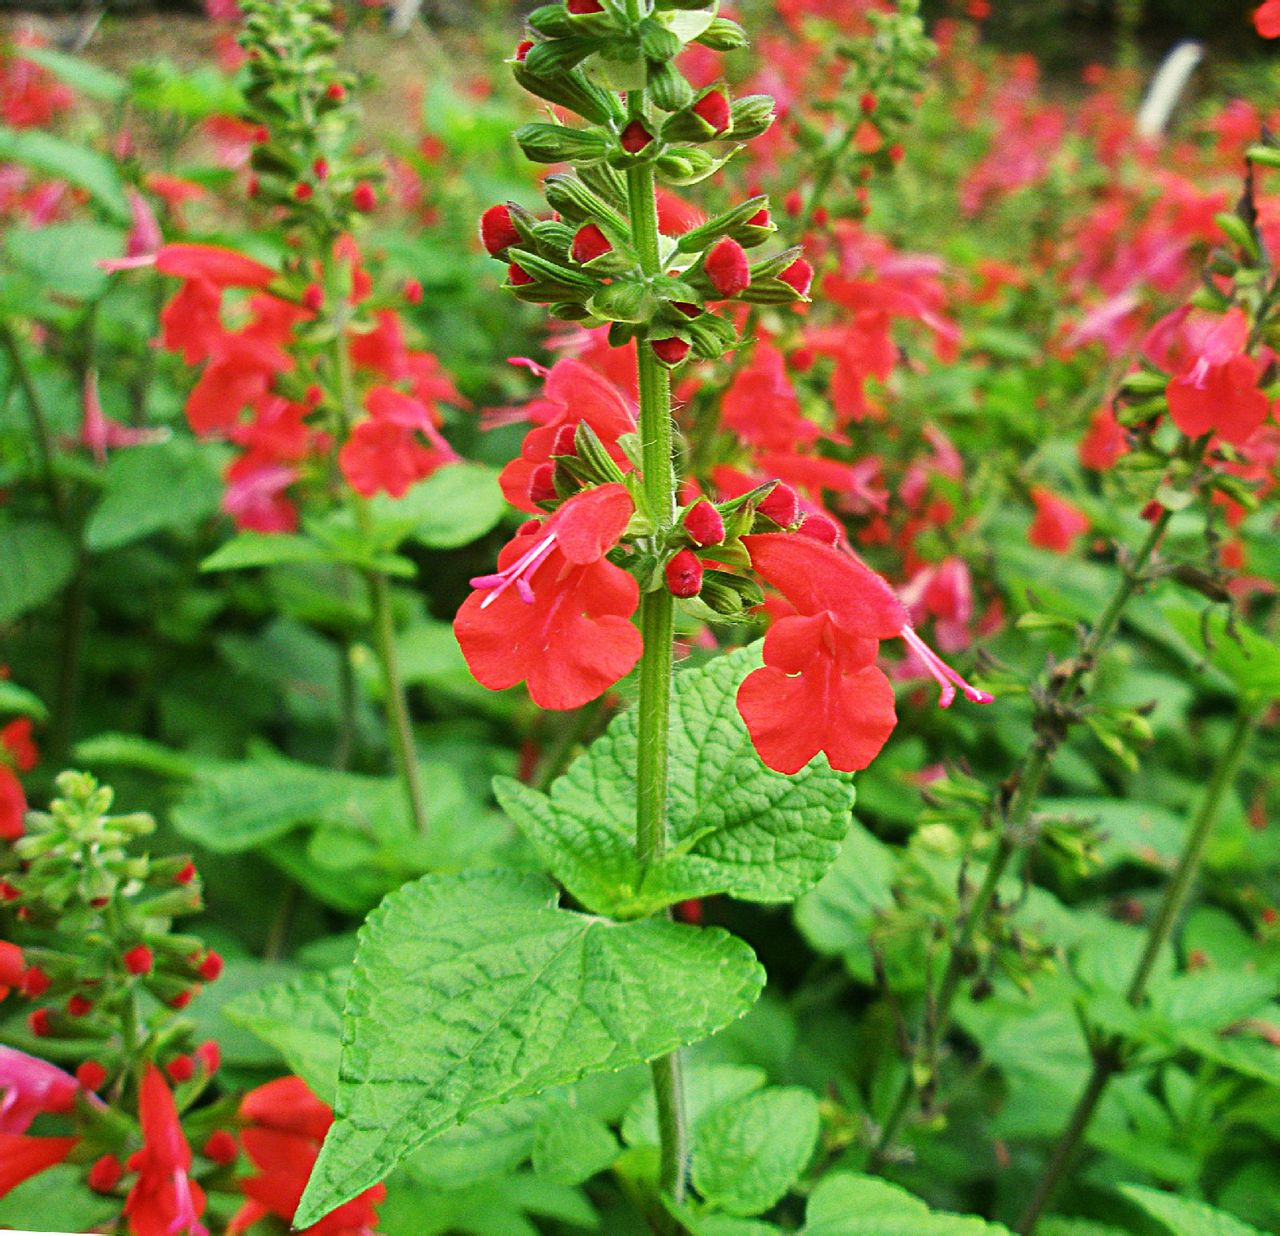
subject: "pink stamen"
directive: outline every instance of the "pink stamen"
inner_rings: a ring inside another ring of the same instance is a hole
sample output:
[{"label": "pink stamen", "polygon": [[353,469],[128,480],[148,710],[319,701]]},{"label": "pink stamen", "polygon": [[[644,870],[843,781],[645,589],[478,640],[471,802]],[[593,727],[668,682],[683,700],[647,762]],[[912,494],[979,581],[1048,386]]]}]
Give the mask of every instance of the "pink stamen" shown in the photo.
[{"label": "pink stamen", "polygon": [[971,703],[986,704],[994,702],[994,696],[971,685],[937,655],[918,635],[910,625],[904,625],[899,634],[920,659],[928,672],[940,686],[939,707],[948,708],[954,700],[958,688]]},{"label": "pink stamen", "polygon": [[491,590],[481,604],[482,609],[488,608],[508,587],[514,586],[521,600],[527,604],[532,604],[535,598],[529,579],[554,548],[556,537],[552,532],[507,568],[497,573],[473,578],[469,581],[473,588],[479,590]]}]

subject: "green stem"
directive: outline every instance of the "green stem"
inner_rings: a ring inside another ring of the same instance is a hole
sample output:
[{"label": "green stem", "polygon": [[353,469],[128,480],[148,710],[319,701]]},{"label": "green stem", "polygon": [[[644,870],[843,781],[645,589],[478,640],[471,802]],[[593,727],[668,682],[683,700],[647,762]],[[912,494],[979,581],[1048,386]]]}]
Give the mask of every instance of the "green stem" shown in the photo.
[{"label": "green stem", "polygon": [[369,570],[367,577],[374,614],[374,632],[375,646],[383,671],[389,733],[403,782],[413,824],[419,833],[425,835],[430,829],[406,695],[399,667],[389,583],[385,573]]},{"label": "green stem", "polygon": [[[1238,772],[1259,714],[1256,708],[1242,707],[1211,777],[1206,794],[1193,820],[1190,833],[1147,935],[1146,945],[1126,991],[1127,1003],[1135,1009],[1142,1003],[1159,957],[1169,941],[1190,895],[1207,843],[1226,796]],[[1098,1105],[1112,1077],[1123,1067],[1123,1061],[1114,1045],[1104,1044],[1094,1050],[1092,1072],[1035,1188],[1016,1230],[1025,1236],[1033,1232],[1045,1208],[1049,1205],[1091,1122]]]},{"label": "green stem", "polygon": [[[639,613],[644,649],[639,669],[636,843],[638,860],[647,867],[661,858],[666,849],[671,680],[673,660],[674,600],[665,587],[644,593]],[[675,517],[675,481],[672,463],[673,437],[669,375],[643,340],[637,346],[640,407],[639,418],[644,490],[648,505],[661,535]],[[677,1052],[653,1061],[652,1070],[661,1142],[661,1189],[677,1203],[682,1202],[686,1188],[687,1126]],[[643,271],[648,276],[661,274],[655,187],[652,168],[645,164],[627,172],[629,207],[633,238]],[[634,115],[643,114],[643,93],[633,92],[629,103]]]},{"label": "green stem", "polygon": [[[369,569],[365,572],[373,613],[373,635],[375,648],[383,673],[386,712],[390,743],[395,753],[413,824],[420,834],[427,835],[429,822],[404,684],[399,667],[389,583],[386,573]],[[358,413],[354,382],[348,349],[347,306],[350,289],[342,286],[332,265],[325,280],[332,305],[339,306],[334,315],[335,335],[333,355],[338,400],[344,429],[349,430]],[[370,514],[359,495],[351,495],[356,517],[362,528],[367,526]]]},{"label": "green stem", "polygon": [[0,324],[0,342],[9,358],[15,375],[23,391],[34,441],[39,455],[45,486],[52,509],[59,522],[65,524],[67,516],[66,500],[55,471],[53,438],[43,403],[12,326],[6,321]]},{"label": "green stem", "polygon": [[[972,959],[972,944],[985,924],[1010,861],[1029,842],[1027,826],[1035,802],[1072,718],[1070,711],[1083,680],[1114,633],[1127,604],[1144,580],[1146,569],[1173,515],[1165,509],[1155,520],[1100,617],[1083,644],[1070,673],[1053,681],[1040,712],[1049,721],[1012,779],[1017,788],[1004,812],[997,844],[977,893],[962,914],[959,931],[940,985],[933,1021],[927,1032],[926,1059],[932,1056],[949,1029],[952,1006]],[[919,1091],[914,1070],[909,1070],[876,1142],[868,1165],[873,1171],[883,1163]]]}]

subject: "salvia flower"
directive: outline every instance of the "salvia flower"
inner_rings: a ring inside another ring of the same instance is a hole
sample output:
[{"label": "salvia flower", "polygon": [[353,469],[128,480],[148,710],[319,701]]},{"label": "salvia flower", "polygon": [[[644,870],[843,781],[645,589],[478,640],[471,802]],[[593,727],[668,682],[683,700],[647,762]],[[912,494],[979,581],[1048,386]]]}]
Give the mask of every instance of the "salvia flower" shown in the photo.
[{"label": "salvia flower", "polygon": [[454,621],[455,634],[473,675],[489,689],[504,689],[526,680],[533,701],[544,709],[574,709],[599,696],[634,667],[643,649],[640,634],[629,620],[639,602],[639,590],[635,578],[605,558],[623,535],[634,506],[624,485],[610,484],[587,490],[567,500],[545,524],[530,520],[499,554],[497,573],[471,580],[474,590],[462,605]]}]

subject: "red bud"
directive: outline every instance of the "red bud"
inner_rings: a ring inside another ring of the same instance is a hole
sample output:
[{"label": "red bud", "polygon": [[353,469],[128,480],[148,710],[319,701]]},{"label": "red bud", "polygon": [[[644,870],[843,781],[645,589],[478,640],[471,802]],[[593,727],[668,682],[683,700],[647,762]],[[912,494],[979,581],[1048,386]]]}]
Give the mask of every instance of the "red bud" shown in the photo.
[{"label": "red bud", "polygon": [[35,999],[47,991],[51,983],[49,976],[38,967],[32,966],[25,971],[22,982],[22,994],[28,998]]},{"label": "red bud", "polygon": [[875,111],[877,107],[877,99],[874,93],[868,91],[861,96],[860,105],[862,112],[869,115]]},{"label": "red bud", "polygon": [[582,227],[575,236],[571,248],[571,255],[576,262],[585,263],[610,252],[613,246],[598,226],[592,222]]},{"label": "red bud", "polygon": [[86,997],[77,993],[70,997],[67,1004],[67,1012],[73,1017],[82,1017],[88,1014],[93,1008],[93,1003]]},{"label": "red bud", "polygon": [[327,178],[329,167],[327,160],[323,158],[318,158],[313,162],[312,171],[317,180],[322,181]]},{"label": "red bud", "polygon": [[96,1192],[105,1193],[112,1191],[122,1178],[123,1170],[121,1163],[114,1155],[108,1154],[102,1156],[93,1163],[87,1175],[87,1182],[90,1188]]},{"label": "red bud", "polygon": [[813,280],[813,268],[804,258],[798,258],[778,276],[780,280],[793,288],[799,296],[807,296]]},{"label": "red bud", "polygon": [[31,1011],[27,1018],[28,1026],[32,1034],[37,1037],[47,1037],[53,1032],[49,1020],[49,1012],[42,1008]]},{"label": "red bud", "polygon": [[308,183],[300,183],[295,185],[292,194],[294,200],[301,203],[309,200],[313,195],[313,189]]},{"label": "red bud", "polygon": [[692,110],[698,116],[717,134],[723,133],[729,128],[731,121],[731,113],[728,100],[721,90],[712,90],[694,103]]},{"label": "red bud", "polygon": [[634,119],[623,130],[620,136],[620,144],[625,151],[632,154],[636,154],[643,150],[652,142],[653,138],[651,133],[641,120]]},{"label": "red bud", "polygon": [[424,291],[421,282],[416,279],[409,279],[404,282],[402,292],[405,299],[409,304],[415,305],[420,304],[423,298]]},{"label": "red bud", "polygon": [[188,861],[175,873],[174,878],[175,882],[179,884],[187,884],[192,882],[196,878],[197,872],[194,862]]},{"label": "red bud", "polygon": [[772,221],[767,207],[763,207],[746,221],[750,226],[766,228],[772,225]]},{"label": "red bud", "polygon": [[225,1165],[235,1162],[239,1155],[239,1147],[233,1135],[228,1130],[220,1129],[214,1131],[206,1141],[202,1149],[203,1155],[218,1164]]},{"label": "red bud", "polygon": [[213,1040],[206,1040],[195,1049],[194,1055],[203,1065],[207,1073],[211,1075],[217,1072],[221,1063],[221,1054],[219,1045]]},{"label": "red bud", "polygon": [[796,524],[800,517],[800,510],[797,496],[794,490],[784,483],[779,482],[758,506],[758,511],[783,528],[789,528]]},{"label": "red bud", "polygon": [[221,975],[224,965],[223,959],[215,950],[209,950],[204,956],[197,967],[197,971],[204,980],[208,982],[215,981]]},{"label": "red bud", "polygon": [[368,213],[374,210],[377,204],[377,194],[373,186],[368,181],[360,181],[354,188],[352,195],[352,201],[355,209],[363,213]]},{"label": "red bud", "polygon": [[524,40],[517,45],[514,55],[514,59],[518,62],[522,62],[526,59],[528,52],[532,49],[534,45],[532,40]]},{"label": "red bud", "polygon": [[652,341],[651,346],[654,353],[664,364],[671,366],[679,365],[687,356],[690,350],[690,344],[676,336]]},{"label": "red bud", "polygon": [[106,1082],[107,1072],[103,1065],[95,1060],[89,1060],[82,1063],[75,1071],[76,1078],[81,1087],[89,1091],[96,1091]]},{"label": "red bud", "polygon": [[574,15],[585,15],[603,12],[603,7],[599,0],[567,0],[567,11]]},{"label": "red bud", "polygon": [[708,254],[704,266],[705,273],[718,293],[725,298],[737,296],[750,285],[749,263],[745,251],[739,243],[731,238],[727,237],[717,243]]},{"label": "red bud", "polygon": [[324,291],[318,284],[312,283],[305,290],[302,297],[302,306],[313,313],[318,313],[324,304]]},{"label": "red bud", "polygon": [[558,497],[554,482],[554,465],[547,463],[536,468],[531,475],[529,486],[529,499],[535,505],[556,501]]},{"label": "red bud", "polygon": [[137,945],[124,953],[122,958],[126,971],[132,975],[142,975],[150,972],[153,964],[153,954],[151,949],[144,945]]},{"label": "red bud", "polygon": [[841,532],[839,525],[827,516],[819,513],[807,513],[802,522],[796,530],[797,534],[816,540],[831,546],[836,546],[840,542]]},{"label": "red bud", "polygon": [[326,89],[325,94],[332,101],[339,102],[345,99],[346,95],[346,91],[342,84],[333,81]]},{"label": "red bud", "polygon": [[718,545],[724,541],[726,533],[724,522],[720,512],[711,502],[705,499],[700,499],[689,509],[684,518],[684,528],[694,542],[700,546]]},{"label": "red bud", "polygon": [[178,993],[167,1002],[168,1007],[175,1010],[180,1010],[186,1008],[190,1003],[198,988],[190,988]]},{"label": "red bud", "polygon": [[180,1083],[190,1080],[195,1074],[195,1063],[189,1055],[177,1055],[165,1065],[165,1071],[173,1082]]},{"label": "red bud", "polygon": [[672,595],[679,598],[690,598],[699,594],[701,588],[703,573],[702,564],[690,549],[682,549],[666,564],[665,575],[667,586]]},{"label": "red bud", "polygon": [[515,262],[509,264],[508,269],[508,281],[511,286],[522,286],[531,284],[535,282],[534,278]]},{"label": "red bud", "polygon": [[480,236],[485,249],[491,256],[498,257],[510,246],[519,243],[520,237],[512,221],[509,208],[505,205],[495,205],[484,212],[480,221]]}]

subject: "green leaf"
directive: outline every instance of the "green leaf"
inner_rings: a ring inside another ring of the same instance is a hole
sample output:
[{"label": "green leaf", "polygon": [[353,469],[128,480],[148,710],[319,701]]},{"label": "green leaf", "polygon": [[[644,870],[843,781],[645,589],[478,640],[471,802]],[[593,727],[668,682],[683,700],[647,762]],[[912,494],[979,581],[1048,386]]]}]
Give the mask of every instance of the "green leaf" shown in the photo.
[{"label": "green leaf", "polygon": [[218,511],[223,491],[218,465],[222,453],[182,437],[166,443],[139,447],[114,453],[106,469],[103,497],[88,521],[85,537],[88,548],[99,552],[131,543],[162,530],[191,528]]},{"label": "green leaf", "polygon": [[469,544],[493,529],[508,509],[494,469],[476,463],[456,463],[442,468],[414,486],[399,500],[380,494],[370,504],[370,510],[379,534],[395,544],[406,536],[429,548],[450,549]]},{"label": "green leaf", "polygon": [[300,825],[334,823],[347,826],[358,833],[376,832],[389,820],[400,820],[403,815],[403,792],[397,779],[349,774],[280,759],[207,766],[199,771],[192,789],[173,811],[173,824],[180,834],[222,854],[246,850],[284,836]]},{"label": "green leaf", "polygon": [[1169,606],[1164,612],[1169,623],[1190,646],[1196,657],[1203,659],[1228,678],[1242,696],[1259,701],[1280,698],[1280,645],[1238,622],[1233,631],[1229,629],[1227,616],[1217,610],[1206,613],[1189,606]]},{"label": "green leaf", "polygon": [[876,1178],[839,1172],[824,1177],[810,1196],[803,1236],[1009,1236],[1007,1229],[998,1224],[989,1224],[977,1217],[962,1217],[931,1211],[925,1203],[899,1187]]},{"label": "green leaf", "polygon": [[16,714],[30,717],[38,721],[46,720],[48,713],[47,708],[41,699],[31,691],[5,679],[0,679],[0,714]]},{"label": "green leaf", "polygon": [[536,1127],[532,1151],[532,1164],[536,1173],[546,1179],[565,1185],[577,1185],[611,1166],[621,1152],[616,1138],[602,1119],[559,1100],[546,1106]]},{"label": "green leaf", "polygon": [[32,278],[44,292],[78,300],[90,300],[100,296],[107,286],[109,275],[95,264],[100,260],[119,257],[125,246],[124,229],[86,220],[71,223],[57,223],[38,228],[14,228],[5,237],[5,254],[15,268]]},{"label": "green leaf", "polygon": [[47,47],[26,46],[22,51],[22,58],[38,64],[83,95],[107,103],[120,102],[128,92],[128,85],[124,79],[111,71],[81,58]]},{"label": "green leaf", "polygon": [[796,1182],[812,1156],[819,1132],[818,1100],[810,1091],[797,1087],[771,1087],[715,1109],[699,1123],[694,1138],[691,1175],[695,1187],[707,1202],[733,1215],[750,1216],[764,1212],[777,1203]]},{"label": "green leaf", "polygon": [[369,918],[362,930],[347,1006],[335,1120],[294,1219],[303,1228],[382,1178],[395,1163],[469,1113],[595,1073],[644,1062],[713,1033],[751,1008],[763,984],[763,972],[747,945],[720,930],[693,928],[661,920],[622,924],[558,909],[556,889],[542,877],[505,870],[453,876],[427,876],[391,894]]},{"label": "green leaf", "polygon": [[647,915],[677,901],[721,893],[765,903],[785,902],[816,885],[834,861],[849,824],[854,795],[851,776],[831,771],[822,756],[791,778],[766,768],[756,754],[736,708],[736,691],[744,675],[758,663],[758,649],[750,648],[717,658],[706,667],[678,675],[673,692],[670,758],[670,852],[645,869],[634,856],[636,711],[620,715],[553,786],[549,797],[507,778],[494,781],[498,801],[527,835],[544,863],[587,908],[621,917]]},{"label": "green leaf", "polygon": [[52,599],[69,580],[75,568],[75,551],[66,535],[53,524],[35,521],[18,521],[0,518],[0,595],[0,623],[8,622]]},{"label": "green leaf", "polygon": [[129,222],[129,210],[121,179],[114,164],[103,156],[81,145],[38,129],[17,130],[0,127],[0,162],[18,163],[46,176],[67,181],[87,191],[107,213],[121,223]]},{"label": "green leaf", "polygon": [[1261,1231],[1225,1212],[1200,1202],[1189,1200],[1138,1185],[1126,1184],[1118,1187],[1120,1192],[1149,1216],[1164,1225],[1173,1236],[1262,1236]]},{"label": "green leaf", "polygon": [[29,1178],[12,1188],[0,1198],[0,1225],[18,1230],[54,1230],[83,1232],[95,1230],[119,1216],[120,1200],[91,1192],[83,1181],[83,1167],[60,1164]]},{"label": "green leaf", "polygon": [[245,1029],[277,1050],[293,1073],[301,1076],[316,1096],[331,1105],[336,1090],[341,1040],[342,1012],[351,972],[346,966],[327,973],[303,975],[288,983],[263,988],[238,997],[223,1007],[224,1016],[235,1025]]},{"label": "green leaf", "polygon": [[224,544],[201,562],[201,570],[207,572],[243,569],[291,563],[325,562],[333,556],[324,547],[304,536],[280,533],[243,532]]},{"label": "green leaf", "polygon": [[177,780],[187,780],[195,775],[197,766],[190,756],[138,735],[107,732],[84,740],[76,744],[74,751],[76,763],[90,768],[107,767],[120,767],[141,770]]}]

